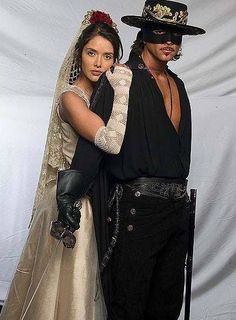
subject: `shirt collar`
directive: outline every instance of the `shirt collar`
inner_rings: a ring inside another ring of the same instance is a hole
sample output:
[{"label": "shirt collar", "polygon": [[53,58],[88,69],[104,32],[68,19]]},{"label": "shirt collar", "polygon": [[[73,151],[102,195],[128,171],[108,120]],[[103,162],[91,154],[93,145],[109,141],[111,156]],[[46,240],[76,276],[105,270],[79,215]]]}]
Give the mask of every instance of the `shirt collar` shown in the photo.
[{"label": "shirt collar", "polygon": [[[142,58],[143,57],[138,56],[137,54],[133,53],[134,54],[130,54],[129,61],[128,59],[127,65],[132,69],[147,70],[148,72],[148,69],[145,64]],[[167,72],[171,74],[171,76],[176,77],[178,77],[177,74],[176,74],[169,69],[167,65],[166,70]]]}]

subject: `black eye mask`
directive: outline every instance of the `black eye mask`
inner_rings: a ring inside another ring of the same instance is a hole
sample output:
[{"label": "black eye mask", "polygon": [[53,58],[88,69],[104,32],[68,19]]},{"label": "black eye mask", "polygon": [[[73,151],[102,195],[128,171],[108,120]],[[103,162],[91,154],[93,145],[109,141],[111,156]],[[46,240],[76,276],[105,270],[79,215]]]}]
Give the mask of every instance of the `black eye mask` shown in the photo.
[{"label": "black eye mask", "polygon": [[[182,41],[182,36],[179,32],[169,29],[161,29],[157,27],[153,27],[151,28],[147,27],[143,27],[142,30],[143,36],[143,40],[146,42],[157,44],[163,44],[168,42],[172,42],[173,44],[180,45]],[[158,32],[162,33],[163,34],[158,34]]]}]

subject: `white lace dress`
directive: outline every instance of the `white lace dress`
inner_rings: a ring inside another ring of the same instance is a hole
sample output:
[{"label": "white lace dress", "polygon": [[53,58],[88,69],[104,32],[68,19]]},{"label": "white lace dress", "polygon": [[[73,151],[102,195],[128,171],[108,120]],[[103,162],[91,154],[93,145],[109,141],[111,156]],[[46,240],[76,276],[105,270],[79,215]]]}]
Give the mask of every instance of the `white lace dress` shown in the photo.
[{"label": "white lace dress", "polygon": [[[98,261],[96,243],[91,206],[88,197],[82,200],[81,220],[80,229],[75,233],[77,240],[76,245],[74,249],[67,249],[60,243],[49,235],[49,231],[50,221],[57,219],[57,211],[55,194],[56,192],[56,182],[55,179],[47,183],[44,194],[34,214],[28,237],[19,262],[16,272],[12,281],[7,300],[3,308],[0,318],[2,320],[88,320],[106,320],[106,310],[101,288],[98,267]],[[66,160],[70,163],[74,153],[78,137],[75,131],[66,123],[59,119],[61,125],[62,139],[62,150]],[[89,106],[89,102],[86,96],[81,89],[75,86],[69,86],[66,90],[72,91],[78,94]]]}]

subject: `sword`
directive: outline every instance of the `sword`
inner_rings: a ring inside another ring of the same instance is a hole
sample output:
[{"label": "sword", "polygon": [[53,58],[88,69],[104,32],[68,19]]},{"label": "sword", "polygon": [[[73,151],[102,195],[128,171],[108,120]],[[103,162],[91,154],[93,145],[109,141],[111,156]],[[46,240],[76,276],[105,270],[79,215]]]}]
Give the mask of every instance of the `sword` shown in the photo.
[{"label": "sword", "polygon": [[196,202],[197,190],[195,189],[191,189],[190,192],[190,200],[189,221],[189,226],[188,247],[187,253],[186,268],[186,279],[185,300],[185,307],[184,320],[189,320],[190,318],[190,310],[191,296],[192,276],[193,256],[194,236],[195,222]]}]

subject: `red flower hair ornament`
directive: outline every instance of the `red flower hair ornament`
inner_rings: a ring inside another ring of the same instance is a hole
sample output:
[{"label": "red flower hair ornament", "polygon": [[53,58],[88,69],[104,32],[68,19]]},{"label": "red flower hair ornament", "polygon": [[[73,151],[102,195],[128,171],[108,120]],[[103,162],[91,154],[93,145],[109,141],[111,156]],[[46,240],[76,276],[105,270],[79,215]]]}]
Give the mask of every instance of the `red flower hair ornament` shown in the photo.
[{"label": "red flower hair ornament", "polygon": [[102,23],[108,24],[109,25],[114,28],[117,33],[118,33],[117,25],[113,22],[109,14],[106,13],[101,11],[95,10],[97,11],[92,10],[91,11],[87,11],[87,14],[86,14],[82,23],[82,24],[87,26],[91,24]]}]

